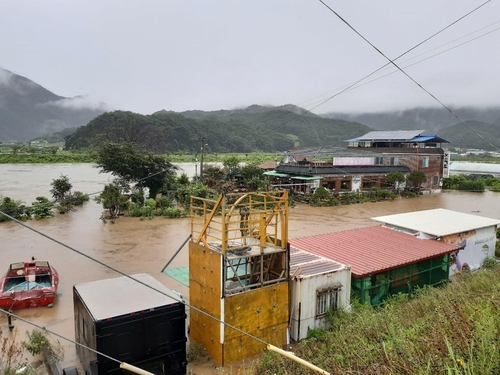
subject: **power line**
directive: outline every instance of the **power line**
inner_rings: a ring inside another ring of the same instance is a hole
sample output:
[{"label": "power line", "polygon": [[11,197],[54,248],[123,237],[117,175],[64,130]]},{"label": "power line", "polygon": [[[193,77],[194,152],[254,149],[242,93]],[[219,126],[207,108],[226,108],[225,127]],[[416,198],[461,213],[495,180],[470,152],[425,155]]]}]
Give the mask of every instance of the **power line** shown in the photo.
[{"label": "power line", "polygon": [[[57,201],[55,200],[53,201],[49,201],[48,203],[44,203],[32,202],[32,206],[24,206],[27,208],[41,208],[45,209],[48,208],[52,209],[56,207]],[[168,173],[171,171],[167,170],[162,170],[157,172],[156,172],[147,176],[136,181],[136,184],[145,180],[152,177],[162,173]],[[90,196],[99,194],[103,192],[105,190],[100,190],[100,191],[89,193],[82,193],[85,195],[90,197]],[[77,199],[73,196],[69,197],[70,201],[73,201]],[[178,169],[175,165],[174,170]],[[33,205],[33,203],[36,203],[36,206]]]},{"label": "power line", "polygon": [[199,313],[217,321],[218,322],[236,331],[253,339],[266,346],[271,345],[263,340],[228,323],[223,321],[220,319],[211,315],[206,312],[187,303],[180,298],[176,298],[171,295],[129,275],[107,264],[84,253],[54,238],[31,227],[0,210],[0,214],[2,214],[13,221],[38,234],[70,250],[88,259],[97,263],[102,266],[143,285],[165,296],[172,298]]},{"label": "power line", "polygon": [[[420,56],[422,56],[436,50],[472,35],[493,25],[500,23],[500,21],[497,21],[486,26],[448,42],[440,45],[427,51],[414,56],[403,61],[403,62],[407,62],[415,59]],[[459,47],[499,30],[500,28],[495,28],[497,29],[492,30],[473,38],[440,52],[427,57],[409,65],[404,66],[409,67],[425,61],[429,59],[452,50]],[[346,91],[350,91],[357,88],[385,77],[397,71],[398,70],[394,70],[393,72],[383,75],[372,80],[361,84],[356,85],[356,86],[346,90]],[[327,93],[319,95],[314,98],[319,98],[325,95],[329,94],[334,91],[341,90],[351,84],[349,84],[340,87]],[[319,103],[323,99],[310,103],[312,105]],[[386,68],[380,70],[380,72],[387,70]],[[384,67],[388,67],[388,62]]]},{"label": "power line", "polygon": [[[454,49],[469,43],[475,40],[488,35],[499,30],[500,30],[500,27],[487,32],[472,39],[466,41],[442,51],[410,64],[403,66],[404,69],[408,68],[423,62],[432,58],[440,55]],[[395,73],[399,72],[399,70],[393,70],[393,71],[358,85],[346,91],[351,91],[381,79],[391,75]],[[410,61],[411,59],[405,60]],[[417,56],[424,55],[421,54]],[[413,59],[416,57],[412,58]]]},{"label": "power line", "polygon": [[[469,128],[492,147],[500,151],[500,149],[485,138],[478,132],[470,126],[457,115],[451,108],[446,105],[434,95],[426,89],[397,64],[392,60],[387,56],[364,36],[358,31],[347,21],[342,17],[333,9],[329,6],[322,0],[317,0],[320,2],[352,30],[382,56],[390,62],[384,66],[391,64],[395,67],[414,83],[422,90],[430,96],[442,106],[451,114],[461,122]],[[481,7],[492,0],[488,0],[488,1],[484,3],[479,7]]]},{"label": "power line", "polygon": [[[323,100],[318,104],[306,110],[302,113],[293,118],[289,121],[284,124],[279,126],[273,130],[279,129],[302,117],[308,113],[329,101],[334,98],[342,94],[371,76],[388,66],[394,61],[399,59],[420,46],[428,41],[446,30],[452,26],[478,10],[491,1],[492,0],[488,0],[457,19],[440,30],[436,32],[422,41],[418,43],[403,53],[398,56],[393,60],[387,59],[390,61],[372,72],[353,83],[349,85],[345,88],[339,92]],[[330,9],[322,0],[318,0],[321,2],[328,8]],[[346,24],[347,22],[339,16]],[[272,120],[276,118],[270,119]],[[262,123],[258,123],[258,125]]]},{"label": "power line", "polygon": [[106,354],[98,351],[64,336],[57,333],[49,330],[45,327],[36,324],[9,311],[0,308],[0,311],[8,316],[11,316],[17,319],[35,327],[39,329],[43,332],[46,332],[57,337],[88,350],[118,363],[122,363],[123,362]]}]

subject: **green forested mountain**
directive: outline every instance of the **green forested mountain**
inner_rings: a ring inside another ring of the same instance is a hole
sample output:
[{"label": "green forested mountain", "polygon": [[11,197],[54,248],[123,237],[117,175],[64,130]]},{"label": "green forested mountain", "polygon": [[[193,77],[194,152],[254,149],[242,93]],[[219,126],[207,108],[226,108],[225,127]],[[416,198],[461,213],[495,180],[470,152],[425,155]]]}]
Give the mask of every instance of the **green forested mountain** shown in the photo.
[{"label": "green forested mountain", "polygon": [[[500,147],[500,107],[481,108],[469,107],[451,108],[467,125],[462,123],[445,108],[415,108],[402,111],[388,111],[384,112],[351,114],[341,113],[329,113],[322,116],[329,118],[340,118],[352,121],[358,121],[377,130],[425,130],[424,134],[437,134],[451,142],[450,147],[471,148],[478,148],[497,151]],[[489,143],[496,145],[493,148]]]},{"label": "green forested mountain", "polygon": [[67,98],[55,94],[27,78],[13,73],[0,67],[0,141],[14,140],[27,141],[45,134],[56,132],[71,127],[82,126],[98,115],[103,113],[104,109],[99,106],[90,106],[83,97]]},{"label": "green forested mountain", "polygon": [[130,112],[117,111],[105,113],[79,129],[73,134],[66,138],[66,149],[77,149],[93,147],[104,142],[134,142],[157,152],[176,152],[181,151],[198,152],[200,148],[200,138],[203,133],[208,152],[250,152],[261,151],[265,152],[282,151],[298,147],[345,146],[345,140],[372,130],[364,125],[343,120],[335,120],[323,118],[291,105],[276,107],[267,107],[254,105],[244,109],[207,112],[201,111],[193,111],[178,113],[167,111],[160,111],[150,115],[142,115]]},{"label": "green forested mountain", "polygon": [[492,123],[488,124],[477,121],[465,121],[466,124],[460,123],[454,125],[443,129],[439,132],[440,136],[450,141],[450,147],[485,149],[483,150],[498,151],[500,150],[500,118]]}]

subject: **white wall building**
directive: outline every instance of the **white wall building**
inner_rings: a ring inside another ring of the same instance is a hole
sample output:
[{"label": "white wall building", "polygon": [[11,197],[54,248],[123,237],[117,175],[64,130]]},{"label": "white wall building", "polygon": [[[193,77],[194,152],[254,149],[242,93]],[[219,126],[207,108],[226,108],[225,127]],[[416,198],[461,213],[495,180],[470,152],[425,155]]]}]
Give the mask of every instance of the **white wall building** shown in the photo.
[{"label": "white wall building", "polygon": [[327,328],[328,324],[326,317],[329,309],[334,310],[340,308],[349,309],[350,305],[351,279],[351,267],[302,250],[291,248],[290,253],[290,290],[291,338],[295,341],[307,338],[308,330],[314,328]]},{"label": "white wall building", "polygon": [[452,261],[450,265],[450,276],[463,270],[475,270],[481,266],[486,257],[493,257],[495,253],[496,233],[500,220],[443,209],[433,209],[386,216],[376,217],[372,219],[381,222],[385,227],[412,234],[419,238],[426,239],[436,239],[450,244],[465,245],[464,249],[452,254]]}]

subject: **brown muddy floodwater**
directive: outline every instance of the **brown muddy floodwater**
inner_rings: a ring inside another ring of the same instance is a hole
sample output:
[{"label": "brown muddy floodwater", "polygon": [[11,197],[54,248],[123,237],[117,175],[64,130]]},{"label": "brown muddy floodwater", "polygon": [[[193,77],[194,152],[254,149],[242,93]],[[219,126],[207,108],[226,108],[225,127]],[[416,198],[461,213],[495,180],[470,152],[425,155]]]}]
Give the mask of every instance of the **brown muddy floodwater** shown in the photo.
[{"label": "brown muddy floodwater", "polygon": [[[171,289],[176,289],[186,297],[190,296],[187,287],[161,273],[163,267],[190,234],[189,219],[175,219],[155,218],[151,220],[141,220],[137,218],[120,218],[115,224],[99,221],[102,208],[93,201],[89,201],[75,212],[39,221],[27,221],[26,225],[70,247],[128,274],[147,272]],[[53,308],[38,308],[16,311],[18,315],[61,335],[74,340],[72,288],[74,284],[95,280],[120,276],[113,271],[17,223],[0,223],[0,274],[4,273],[10,263],[27,260],[34,256],[41,260],[47,260],[58,270],[60,277],[59,296]],[[397,199],[391,202],[367,203],[337,207],[317,208],[301,205],[290,209],[289,222],[289,237],[294,238],[336,231],[346,230],[379,224],[369,219],[376,216],[436,208],[442,208],[500,219],[500,193],[469,193],[450,191],[411,199]],[[62,174],[67,175],[75,190],[91,193],[101,190],[111,179],[109,175],[100,174],[91,164],[21,165],[8,165],[0,165],[0,194],[29,203],[37,196],[42,195],[49,197],[50,182]],[[73,365],[76,361],[75,345],[60,340],[64,348],[64,358],[63,367]],[[186,245],[169,267],[188,265]],[[20,333],[33,328],[26,323],[13,319]],[[196,374],[216,374],[218,370],[202,367],[195,370]],[[4,333],[8,332],[6,316],[0,315],[0,328]],[[190,176],[194,174],[193,165],[181,165]]]}]

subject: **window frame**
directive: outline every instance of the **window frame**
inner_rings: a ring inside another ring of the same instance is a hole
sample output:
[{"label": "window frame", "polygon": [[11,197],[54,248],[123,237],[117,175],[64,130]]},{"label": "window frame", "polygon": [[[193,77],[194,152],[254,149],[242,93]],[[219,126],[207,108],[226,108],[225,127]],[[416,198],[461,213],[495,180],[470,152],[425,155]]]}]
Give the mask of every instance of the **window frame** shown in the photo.
[{"label": "window frame", "polygon": [[427,156],[422,156],[420,166],[422,168],[428,168],[429,166],[429,157]]},{"label": "window frame", "polygon": [[339,306],[339,293],[341,289],[341,285],[336,285],[331,287],[319,289],[316,292],[316,307],[315,314],[317,319],[321,318],[327,315],[328,311],[334,311],[338,310]]}]

